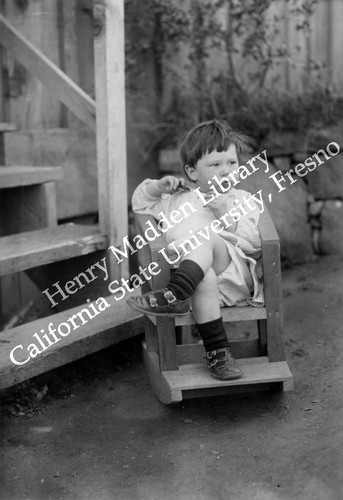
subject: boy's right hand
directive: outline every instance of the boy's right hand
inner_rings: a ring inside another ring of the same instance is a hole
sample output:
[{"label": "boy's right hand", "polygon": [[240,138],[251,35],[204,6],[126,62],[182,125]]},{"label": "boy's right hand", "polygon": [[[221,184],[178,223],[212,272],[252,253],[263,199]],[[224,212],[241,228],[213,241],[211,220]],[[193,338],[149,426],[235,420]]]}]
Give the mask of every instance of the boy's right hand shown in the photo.
[{"label": "boy's right hand", "polygon": [[162,193],[167,193],[169,194],[174,192],[181,186],[186,186],[186,182],[185,179],[181,178],[173,177],[175,176],[168,175],[158,180],[157,184]]}]

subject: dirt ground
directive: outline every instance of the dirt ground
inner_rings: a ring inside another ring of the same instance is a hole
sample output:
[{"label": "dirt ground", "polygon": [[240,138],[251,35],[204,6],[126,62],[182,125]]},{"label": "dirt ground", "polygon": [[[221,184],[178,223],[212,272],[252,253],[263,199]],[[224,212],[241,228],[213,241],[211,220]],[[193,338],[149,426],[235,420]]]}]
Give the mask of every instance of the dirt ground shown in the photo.
[{"label": "dirt ground", "polygon": [[3,400],[0,498],[4,500],[32,499],[97,500],[277,500],[343,500],[343,326],[343,257],[322,257],[317,262],[295,267],[283,272],[286,353],[295,383],[294,391],[286,394],[264,393],[188,400],[174,406],[164,406],[156,400],[148,384],[140,356],[138,339],[124,343],[53,372],[44,377],[8,392]]}]

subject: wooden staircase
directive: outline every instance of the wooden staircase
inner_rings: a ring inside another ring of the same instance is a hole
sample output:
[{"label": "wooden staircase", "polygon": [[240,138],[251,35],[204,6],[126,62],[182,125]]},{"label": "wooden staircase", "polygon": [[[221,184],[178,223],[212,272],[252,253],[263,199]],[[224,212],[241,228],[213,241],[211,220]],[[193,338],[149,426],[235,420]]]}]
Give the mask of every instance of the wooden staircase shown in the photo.
[{"label": "wooden staircase", "polygon": [[0,159],[0,276],[25,270],[42,265],[83,255],[107,248],[107,234],[101,233],[98,226],[93,226],[70,224],[57,225],[57,217],[55,183],[63,178],[62,167],[29,166],[5,166],[4,141],[4,133],[14,131],[15,127],[11,124],[0,124],[0,133],[3,153]]},{"label": "wooden staircase", "polygon": [[[16,127],[10,123],[0,123],[0,281],[22,276],[21,271],[30,276],[42,291],[60,281],[65,283],[99,259],[99,253],[108,260],[108,281],[119,280],[129,274],[127,259],[120,265],[109,258],[105,250],[112,245],[119,246],[128,232],[127,178],[126,159],[124,4],[124,0],[109,0],[103,5],[96,6],[93,17],[96,28],[94,38],[94,75],[96,100],[87,93],[0,13],[0,48],[35,77],[74,115],[96,133],[97,160],[94,165],[98,187],[98,225],[57,224],[55,184],[62,178],[62,169],[58,167],[36,166],[6,166],[4,134],[16,131]],[[86,289],[85,296],[78,292],[56,307],[51,315],[33,322],[0,332],[0,385],[1,389],[116,343],[142,331],[141,315],[131,311],[124,301],[116,302],[109,294],[108,283],[103,280],[100,287],[98,283]],[[2,120],[10,120],[11,107],[2,110]],[[75,320],[81,313],[81,324],[74,328]],[[58,334],[51,333],[52,324]],[[86,322],[82,318],[87,319],[87,310],[91,315]]]},{"label": "wooden staircase", "polygon": [[[137,313],[127,306],[125,302],[114,303],[112,296],[103,298],[102,304],[106,304],[101,311],[97,301],[73,308],[11,329],[5,332],[0,332],[0,390],[4,389],[57,367],[64,365],[136,335],[142,330],[141,315]],[[84,308],[91,312],[92,318],[83,312],[83,322],[78,315]],[[74,328],[70,322],[70,318],[79,318],[73,322],[79,328]],[[63,336],[68,331],[64,325],[70,325],[70,334]],[[50,326],[55,333],[49,335]],[[98,312],[95,316],[94,311]]]},{"label": "wooden staircase", "polygon": [[[108,245],[108,236],[95,225],[83,225],[71,223],[57,224],[55,183],[62,179],[63,172],[61,167],[29,166],[0,166],[0,277],[53,263],[57,263],[107,249]],[[47,317],[0,332],[0,390],[5,388],[135,335],[142,329],[141,315],[128,308],[125,302],[116,303],[111,295],[98,301],[88,302],[80,306],[53,314]],[[13,125],[0,123],[0,142],[2,146],[2,155],[0,163],[5,164],[4,134],[16,130]],[[65,325],[60,334],[47,336],[49,325],[53,325],[57,333],[61,324],[71,326],[68,335]],[[74,323],[67,323],[71,317],[80,318],[76,328],[72,328]],[[83,310],[83,316],[76,316]]]},{"label": "wooden staircase", "polygon": [[0,275],[22,271],[54,262],[84,255],[107,248],[107,239],[106,235],[100,233],[98,226],[89,226],[70,223],[33,231],[29,231],[0,238]]}]

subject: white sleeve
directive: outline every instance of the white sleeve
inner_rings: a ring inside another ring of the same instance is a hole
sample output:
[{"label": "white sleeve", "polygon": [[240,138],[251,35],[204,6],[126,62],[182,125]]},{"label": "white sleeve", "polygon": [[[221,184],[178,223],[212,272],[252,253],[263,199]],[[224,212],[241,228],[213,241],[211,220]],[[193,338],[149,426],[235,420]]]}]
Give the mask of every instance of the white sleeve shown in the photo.
[{"label": "white sleeve", "polygon": [[132,196],[132,206],[133,212],[138,213],[151,215],[157,218],[159,218],[160,211],[164,211],[167,205],[168,199],[171,196],[168,194],[164,194],[160,197],[153,197],[147,193],[146,186],[153,181],[150,179],[146,179],[136,188]]},{"label": "white sleeve", "polygon": [[[261,249],[261,241],[258,228],[258,223],[260,215],[260,212],[256,203],[251,197],[251,193],[241,190],[236,193],[236,198],[243,206],[248,213],[244,215],[240,212],[241,216],[237,222],[237,227],[234,234],[238,239],[240,247],[248,254],[254,253]],[[249,207],[244,201],[244,196],[249,199]],[[227,239],[231,239],[230,235]]]},{"label": "white sleeve", "polygon": [[[260,212],[258,207],[254,200],[250,197],[249,202],[250,207],[246,205],[243,206],[248,212],[248,214],[244,215],[239,219],[237,224],[236,235],[244,240],[248,243],[248,246],[246,249],[247,253],[251,253],[251,248],[248,252],[248,247],[252,247],[254,249],[253,252],[261,249],[261,241],[259,232],[258,227],[258,223],[260,216]],[[252,196],[247,192],[242,192],[242,196],[247,195]]]}]

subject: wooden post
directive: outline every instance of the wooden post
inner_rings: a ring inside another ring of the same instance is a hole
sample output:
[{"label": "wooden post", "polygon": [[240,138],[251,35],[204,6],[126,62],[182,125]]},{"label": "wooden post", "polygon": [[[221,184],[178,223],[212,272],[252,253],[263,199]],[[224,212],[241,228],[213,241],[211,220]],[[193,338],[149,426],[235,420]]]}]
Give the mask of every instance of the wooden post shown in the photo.
[{"label": "wooden post", "polygon": [[[100,228],[108,234],[109,244],[118,248],[122,247],[122,238],[128,234],[127,170],[126,165],[126,126],[125,103],[125,73],[124,69],[125,55],[124,26],[124,0],[94,0],[94,42],[95,74],[97,141],[98,184],[99,194],[99,218]],[[111,277],[128,276],[128,263],[126,258],[119,267],[111,256]]]}]

